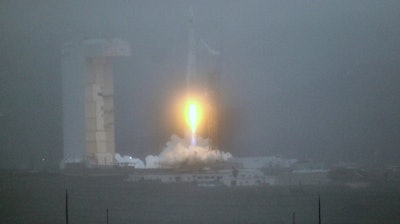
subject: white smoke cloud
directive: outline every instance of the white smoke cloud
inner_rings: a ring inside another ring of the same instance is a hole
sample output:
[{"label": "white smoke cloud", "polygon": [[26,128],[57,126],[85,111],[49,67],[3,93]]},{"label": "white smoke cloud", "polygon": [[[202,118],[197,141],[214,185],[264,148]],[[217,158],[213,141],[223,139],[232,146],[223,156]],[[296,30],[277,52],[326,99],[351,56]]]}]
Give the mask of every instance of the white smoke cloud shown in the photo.
[{"label": "white smoke cloud", "polygon": [[130,156],[121,156],[120,154],[116,153],[115,156],[115,158],[117,162],[120,166],[132,166],[136,168],[145,168],[145,166],[142,160],[138,159],[139,158],[134,158]]},{"label": "white smoke cloud", "polygon": [[[168,142],[166,147],[158,156],[146,157],[146,166],[148,161],[158,161],[158,168],[178,168],[182,167],[205,166],[214,163],[218,161],[225,161],[233,157],[230,153],[223,152],[216,150],[210,150],[208,144],[208,140],[197,137],[197,145],[195,146],[190,145],[188,141],[179,137],[175,135],[172,135],[170,141]],[[152,164],[156,165],[155,163]]]},{"label": "white smoke cloud", "polygon": [[146,164],[146,168],[158,168],[160,167],[159,162],[158,156],[148,155],[145,159]]},{"label": "white smoke cloud", "polygon": [[[145,159],[145,164],[143,168],[172,168],[195,167],[204,167],[210,165],[219,161],[226,161],[232,158],[232,154],[216,150],[209,150],[208,139],[197,138],[197,145],[195,146],[190,145],[188,140],[183,139],[175,135],[172,135],[170,140],[167,142],[166,147],[158,156],[152,155],[148,155]],[[140,166],[134,166],[137,168],[142,168],[141,163],[136,161],[140,159],[132,158],[129,160],[134,161]],[[116,161],[119,162],[120,158],[119,159],[116,154]]]}]

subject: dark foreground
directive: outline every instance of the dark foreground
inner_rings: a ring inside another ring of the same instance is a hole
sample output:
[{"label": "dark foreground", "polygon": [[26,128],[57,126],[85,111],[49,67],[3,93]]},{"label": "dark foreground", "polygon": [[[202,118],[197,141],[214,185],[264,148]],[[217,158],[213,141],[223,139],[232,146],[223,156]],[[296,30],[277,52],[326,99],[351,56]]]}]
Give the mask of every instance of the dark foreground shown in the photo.
[{"label": "dark foreground", "polygon": [[400,191],[398,186],[384,186],[380,184],[367,188],[355,190],[344,187],[321,186],[307,187],[269,187],[247,188],[200,188],[190,185],[176,185],[142,184],[124,182],[121,177],[72,177],[59,174],[22,174],[2,173],[0,185],[0,223],[5,224],[10,223],[65,223],[65,188],[69,190],[69,223],[73,224],[106,223],[106,209],[109,209],[109,224],[126,223],[138,224],[143,223],[292,223],[292,213],[296,212],[296,223],[318,223],[318,194],[321,194],[322,214],[322,223],[400,223]]}]

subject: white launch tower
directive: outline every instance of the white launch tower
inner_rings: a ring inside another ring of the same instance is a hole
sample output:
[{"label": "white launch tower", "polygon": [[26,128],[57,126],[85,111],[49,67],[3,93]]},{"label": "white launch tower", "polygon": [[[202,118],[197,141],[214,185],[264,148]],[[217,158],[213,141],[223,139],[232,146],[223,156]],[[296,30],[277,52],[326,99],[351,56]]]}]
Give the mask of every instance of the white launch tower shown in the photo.
[{"label": "white launch tower", "polygon": [[92,39],[76,43],[69,43],[64,46],[62,50],[62,76],[63,98],[63,140],[64,158],[62,164],[79,163],[85,162],[89,165],[112,165],[114,162],[115,146],[114,135],[114,92],[113,77],[112,58],[118,56],[130,56],[130,47],[128,43],[118,39],[109,40],[99,39]]}]

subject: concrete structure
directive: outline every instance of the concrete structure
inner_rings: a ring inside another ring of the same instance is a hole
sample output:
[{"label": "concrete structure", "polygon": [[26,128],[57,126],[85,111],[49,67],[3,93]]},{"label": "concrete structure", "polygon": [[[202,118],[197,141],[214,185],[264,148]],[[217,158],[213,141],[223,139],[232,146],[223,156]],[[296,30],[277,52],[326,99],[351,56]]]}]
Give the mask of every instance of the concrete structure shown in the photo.
[{"label": "concrete structure", "polygon": [[62,74],[63,96],[63,135],[64,159],[62,164],[87,162],[90,165],[112,165],[114,162],[115,146],[114,139],[114,120],[113,77],[112,58],[118,56],[130,56],[130,47],[128,43],[118,39],[108,40],[100,39],[84,40],[78,43],[69,43],[64,46],[62,50]]}]

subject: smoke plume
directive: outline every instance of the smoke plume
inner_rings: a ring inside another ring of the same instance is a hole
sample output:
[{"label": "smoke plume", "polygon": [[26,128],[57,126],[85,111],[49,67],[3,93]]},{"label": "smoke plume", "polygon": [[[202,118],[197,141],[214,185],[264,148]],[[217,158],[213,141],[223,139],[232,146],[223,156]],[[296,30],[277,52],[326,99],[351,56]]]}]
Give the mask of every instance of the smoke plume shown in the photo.
[{"label": "smoke plume", "polygon": [[[190,145],[190,140],[183,139],[175,135],[172,135],[170,140],[167,143],[165,148],[158,156],[152,155],[148,155],[145,159],[145,164],[140,162],[135,157],[131,160],[136,162],[138,166],[134,167],[141,168],[162,168],[199,168],[208,166],[213,164],[219,161],[226,161],[232,158],[232,154],[216,150],[210,150],[209,147],[208,140],[197,137],[197,146]],[[117,162],[118,160],[116,155]]]}]

